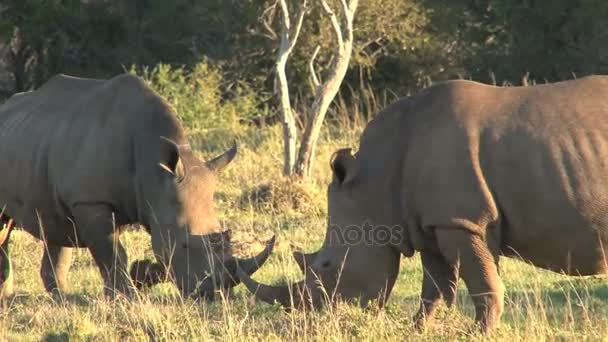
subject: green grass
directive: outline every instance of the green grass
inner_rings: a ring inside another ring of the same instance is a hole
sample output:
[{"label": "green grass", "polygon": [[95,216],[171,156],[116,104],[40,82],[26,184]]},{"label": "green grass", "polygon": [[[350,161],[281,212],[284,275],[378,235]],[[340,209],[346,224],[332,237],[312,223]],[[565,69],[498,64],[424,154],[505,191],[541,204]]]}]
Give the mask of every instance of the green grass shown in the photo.
[{"label": "green grass", "polygon": [[[363,311],[353,306],[341,305],[334,309],[317,312],[285,312],[279,307],[256,302],[242,285],[237,287],[232,299],[200,304],[181,299],[170,284],[162,284],[142,292],[131,303],[105,301],[101,293],[101,278],[87,250],[77,250],[70,275],[70,288],[64,299],[55,301],[44,292],[38,273],[43,244],[20,231],[13,235],[12,250],[16,295],[0,312],[0,335],[9,340],[21,341],[46,339],[51,340],[259,340],[281,341],[300,340],[336,341],[340,340],[406,340],[410,341],[479,340],[484,338],[473,332],[473,308],[461,281],[456,309],[441,308],[434,323],[423,332],[416,332],[411,325],[411,316],[416,312],[422,274],[418,257],[402,260],[401,272],[388,306],[383,310]],[[330,178],[328,165],[329,155],[340,146],[356,146],[360,130],[324,130],[314,171],[315,177],[303,184],[316,205],[305,212],[289,211],[257,211],[236,202],[243,191],[277,178],[281,169],[281,144],[279,128],[262,130],[212,131],[193,134],[191,140],[205,158],[214,155],[230,145],[233,135],[239,142],[240,150],[237,158],[222,176],[216,199],[216,205],[225,224],[233,229],[236,251],[239,255],[248,255],[261,249],[264,240],[274,234],[279,237],[275,252],[254,278],[270,283],[288,278],[294,280],[300,277],[297,267],[290,255],[290,243],[309,251],[318,248],[324,235],[326,210],[325,188]],[[550,340],[601,340],[608,336],[608,287],[604,278],[572,278],[534,268],[521,262],[502,259],[501,272],[507,290],[505,310],[501,325],[492,335],[491,339],[513,341]],[[150,238],[142,231],[129,231],[123,237],[131,261],[151,255]]]}]

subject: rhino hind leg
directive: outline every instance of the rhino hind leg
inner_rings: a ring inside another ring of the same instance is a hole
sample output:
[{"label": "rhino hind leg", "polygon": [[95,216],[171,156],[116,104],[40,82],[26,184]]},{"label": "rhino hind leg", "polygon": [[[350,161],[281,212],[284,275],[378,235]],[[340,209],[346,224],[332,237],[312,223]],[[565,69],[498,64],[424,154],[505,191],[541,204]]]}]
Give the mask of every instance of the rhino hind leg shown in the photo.
[{"label": "rhino hind leg", "polygon": [[67,280],[68,274],[71,264],[72,248],[46,244],[44,250],[40,272],[41,277],[46,290],[52,294],[58,291],[63,292],[67,290]]},{"label": "rhino hind leg", "polygon": [[10,238],[13,228],[13,221],[8,217],[3,215],[0,219],[0,269],[0,299],[10,296],[14,293],[12,267],[9,255],[9,244]]},{"label": "rhino hind leg", "polygon": [[422,290],[419,309],[414,318],[415,327],[419,329],[423,328],[426,322],[431,320],[437,307],[443,299],[449,308],[455,302],[458,283],[458,277],[459,267],[458,262],[452,265],[448,264],[441,254],[428,250],[422,250],[421,257],[424,275],[423,276]]},{"label": "rhino hind leg", "polygon": [[503,310],[504,292],[504,287],[498,273],[497,256],[498,251],[491,251],[488,243],[480,236],[460,227],[437,227],[435,232],[440,251],[448,263],[452,265],[459,263],[460,269],[460,275],[465,282],[476,310],[476,320],[484,333],[488,334],[499,321]]}]

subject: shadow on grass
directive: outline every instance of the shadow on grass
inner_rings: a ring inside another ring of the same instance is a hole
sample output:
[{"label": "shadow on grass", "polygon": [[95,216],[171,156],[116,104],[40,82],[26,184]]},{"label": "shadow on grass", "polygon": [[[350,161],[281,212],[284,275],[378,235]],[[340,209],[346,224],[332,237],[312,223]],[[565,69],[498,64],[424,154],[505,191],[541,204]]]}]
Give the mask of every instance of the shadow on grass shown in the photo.
[{"label": "shadow on grass", "polygon": [[[554,327],[562,327],[566,325],[572,325],[582,327],[596,320],[604,320],[608,315],[608,278],[593,277],[589,278],[579,278],[573,277],[568,279],[549,282],[545,284],[522,284],[517,288],[507,287],[505,295],[504,309],[501,321],[512,326],[521,326],[528,321],[543,322]],[[472,319],[475,315],[475,310],[467,290],[460,287],[457,294],[456,309],[459,313]],[[419,296],[409,296],[400,301],[410,307],[417,307],[419,303]]]},{"label": "shadow on grass", "polygon": [[11,307],[21,306],[38,305],[42,303],[49,304],[68,304],[81,307],[88,307],[92,305],[95,298],[88,294],[74,293],[53,294],[53,295],[42,293],[44,294],[37,293],[35,294],[27,292],[18,292],[8,297],[3,299],[3,308],[7,308],[10,310]]},{"label": "shadow on grass", "polygon": [[42,341],[47,342],[57,342],[70,341],[69,334],[66,332],[50,332],[48,333],[42,337]]}]

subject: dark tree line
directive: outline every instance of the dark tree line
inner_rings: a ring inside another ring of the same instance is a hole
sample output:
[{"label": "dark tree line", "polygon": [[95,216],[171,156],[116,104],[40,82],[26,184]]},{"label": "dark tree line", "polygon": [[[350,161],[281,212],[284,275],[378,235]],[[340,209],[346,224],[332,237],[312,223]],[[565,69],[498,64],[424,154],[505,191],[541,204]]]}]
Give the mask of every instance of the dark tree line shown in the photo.
[{"label": "dark tree line", "polygon": [[[4,96],[36,87],[58,72],[94,77],[107,77],[127,69],[132,65],[151,66],[160,62],[190,68],[203,58],[222,69],[226,94],[236,85],[243,83],[268,94],[274,94],[273,68],[279,36],[278,14],[271,0],[0,0],[0,75],[0,90]],[[355,46],[344,88],[359,89],[364,86],[377,91],[388,89],[402,95],[443,79],[462,77],[488,82],[520,84],[524,76],[537,82],[552,81],[595,73],[608,73],[608,0],[361,0],[355,23]],[[321,46],[317,62],[321,69],[331,61],[332,34],[330,24],[314,0],[302,30],[302,34],[287,72],[293,85],[290,91],[297,96],[310,93],[308,62],[316,47]],[[290,2],[297,7],[298,0]]]}]

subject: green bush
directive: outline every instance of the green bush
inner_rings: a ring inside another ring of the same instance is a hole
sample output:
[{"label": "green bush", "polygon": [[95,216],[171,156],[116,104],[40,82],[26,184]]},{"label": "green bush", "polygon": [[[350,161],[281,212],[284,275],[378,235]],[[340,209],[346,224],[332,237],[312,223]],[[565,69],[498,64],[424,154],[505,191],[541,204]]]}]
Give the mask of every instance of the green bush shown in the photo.
[{"label": "green bush", "polygon": [[262,115],[262,111],[255,106],[260,102],[255,92],[246,87],[240,86],[230,94],[226,94],[222,69],[206,61],[202,61],[189,70],[184,67],[173,67],[167,64],[159,64],[152,68],[132,66],[129,72],[141,77],[160,95],[173,105],[184,126],[189,132],[204,131],[218,129],[234,128],[242,121],[252,117]]}]

